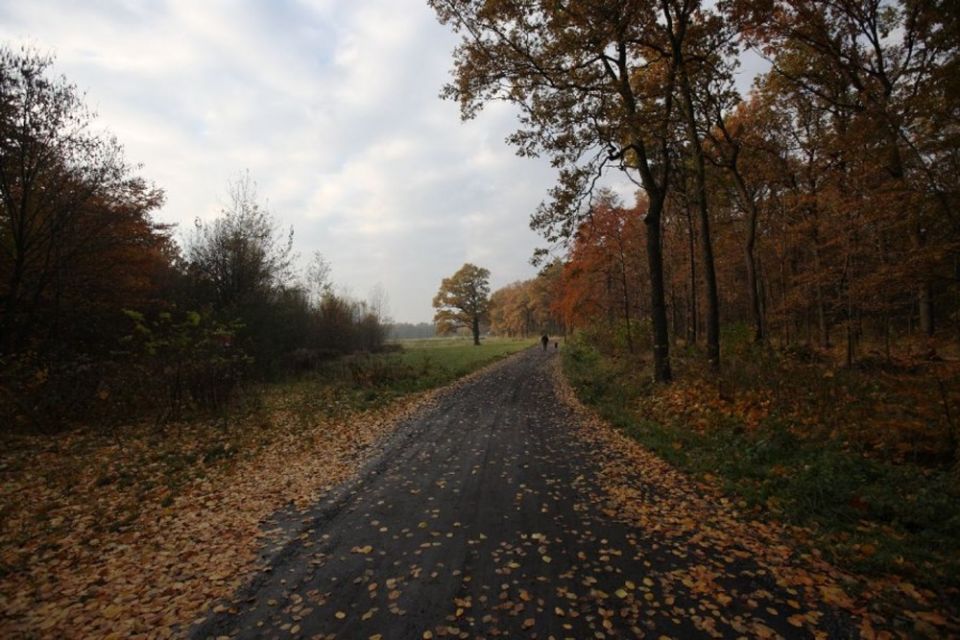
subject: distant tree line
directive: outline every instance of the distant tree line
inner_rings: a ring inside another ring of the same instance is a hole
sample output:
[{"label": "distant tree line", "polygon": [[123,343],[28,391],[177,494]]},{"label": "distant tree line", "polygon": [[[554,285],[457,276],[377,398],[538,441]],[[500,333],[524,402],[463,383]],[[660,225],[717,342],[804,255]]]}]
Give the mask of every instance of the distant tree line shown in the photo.
[{"label": "distant tree line", "polygon": [[436,337],[436,326],[432,323],[423,322],[419,323],[395,323],[389,324],[388,331],[388,337],[395,340],[408,339],[421,339]]},{"label": "distant tree line", "polygon": [[149,411],[169,419],[197,407],[217,408],[228,402],[245,381],[266,379],[315,366],[318,361],[354,351],[380,350],[386,335],[382,307],[334,293],[327,264],[318,254],[303,277],[294,273],[293,229],[282,230],[257,196],[254,180],[246,174],[229,186],[229,203],[215,220],[199,221],[181,248],[172,238],[173,229],[152,220],[165,199],[162,190],[146,181],[124,159],[119,141],[95,130],[95,116],[84,105],[78,90],[64,78],[49,77],[50,59],[28,50],[0,49],[0,422],[10,427],[53,426],[67,419],[95,416],[120,419]]}]

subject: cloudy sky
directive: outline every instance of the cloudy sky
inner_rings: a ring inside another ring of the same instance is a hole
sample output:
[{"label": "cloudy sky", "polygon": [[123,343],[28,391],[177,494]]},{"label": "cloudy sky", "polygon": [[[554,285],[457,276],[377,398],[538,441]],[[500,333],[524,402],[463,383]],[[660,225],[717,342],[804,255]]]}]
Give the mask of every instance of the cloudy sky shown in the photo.
[{"label": "cloudy sky", "polygon": [[143,164],[142,174],[166,190],[166,203],[158,217],[188,232],[195,218],[214,218],[225,203],[227,183],[246,169],[257,182],[259,195],[283,226],[294,226],[296,249],[304,260],[319,250],[331,264],[333,281],[361,299],[379,284],[388,292],[391,315],[398,321],[429,321],[432,317],[431,300],[441,280],[468,261],[490,268],[493,288],[536,273],[527,261],[540,239],[528,229],[528,218],[553,182],[554,174],[545,161],[517,158],[503,140],[514,126],[514,111],[501,104],[488,109],[475,121],[461,123],[457,105],[436,97],[448,77],[455,37],[437,23],[425,0],[63,0],[0,0],[0,43],[13,46],[27,44],[56,56],[55,69],[87,93],[87,103],[99,113],[99,123],[124,143],[129,161]]}]

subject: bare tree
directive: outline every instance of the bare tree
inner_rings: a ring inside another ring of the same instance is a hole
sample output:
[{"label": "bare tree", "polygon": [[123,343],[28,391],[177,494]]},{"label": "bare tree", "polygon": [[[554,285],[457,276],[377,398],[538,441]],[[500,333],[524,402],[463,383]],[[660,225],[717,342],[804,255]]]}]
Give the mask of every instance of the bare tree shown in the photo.
[{"label": "bare tree", "polygon": [[260,299],[291,281],[293,228],[285,235],[266,208],[257,201],[256,184],[246,171],[228,187],[229,203],[220,217],[209,224],[196,220],[195,234],[188,241],[186,251],[188,262],[200,280],[208,286],[214,302],[223,307],[235,306]]},{"label": "bare tree", "polygon": [[326,259],[319,251],[315,251],[307,268],[305,285],[308,292],[314,303],[317,304],[326,295],[332,293],[333,285],[330,276],[332,269],[330,263]]}]

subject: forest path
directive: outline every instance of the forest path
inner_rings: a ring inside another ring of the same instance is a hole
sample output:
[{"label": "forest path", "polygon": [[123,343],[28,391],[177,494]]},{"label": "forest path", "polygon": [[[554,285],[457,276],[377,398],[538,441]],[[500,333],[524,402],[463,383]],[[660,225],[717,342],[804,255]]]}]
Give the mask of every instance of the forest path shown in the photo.
[{"label": "forest path", "polygon": [[[271,567],[191,633],[193,637],[403,639],[440,637],[589,638],[650,637],[811,637],[818,631],[834,638],[856,636],[852,620],[836,608],[810,600],[824,588],[813,580],[808,591],[781,576],[757,550],[776,545],[744,541],[717,517],[711,502],[692,487],[679,490],[641,471],[625,473],[626,493],[609,491],[607,464],[621,455],[584,434],[584,417],[567,402],[554,378],[557,350],[536,347],[509,358],[440,397],[438,402],[398,427],[380,455],[352,483],[296,521],[301,533],[272,558]],[[623,495],[666,515],[657,521],[623,515]],[[778,547],[777,558],[795,557]],[[783,575],[807,575],[789,567]]]}]

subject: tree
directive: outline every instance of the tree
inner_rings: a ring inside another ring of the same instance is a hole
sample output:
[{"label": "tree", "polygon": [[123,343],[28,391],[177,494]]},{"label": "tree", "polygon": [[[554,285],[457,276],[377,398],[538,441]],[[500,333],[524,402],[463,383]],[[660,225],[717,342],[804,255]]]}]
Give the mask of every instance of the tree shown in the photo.
[{"label": "tree", "polygon": [[[868,0],[842,0],[826,3],[809,0],[778,0],[766,3],[733,2],[733,17],[742,20],[742,30],[774,59],[774,72],[790,84],[790,89],[816,99],[819,108],[832,114],[835,162],[846,172],[845,182],[871,184],[864,190],[842,188],[839,192],[845,211],[880,215],[910,239],[914,293],[921,330],[928,336],[934,336],[934,282],[950,280],[942,272],[942,253],[952,250],[939,240],[955,238],[960,226],[952,196],[956,191],[956,171],[949,168],[956,159],[956,101],[949,98],[957,83],[944,77],[944,72],[956,67],[960,45],[955,37],[958,14],[944,3],[903,1],[891,3]],[[846,308],[848,339],[856,310],[849,303]],[[852,278],[844,278],[844,295],[851,293]]]},{"label": "tree", "polygon": [[90,131],[96,117],[84,106],[80,92],[63,78],[48,78],[51,59],[30,51],[0,48],[0,354],[40,349],[53,345],[81,346],[77,341],[101,341],[107,322],[120,319],[120,309],[156,299],[156,285],[176,253],[164,227],[153,222],[149,215],[163,203],[163,192],[133,174],[116,139]]},{"label": "tree", "polygon": [[708,133],[710,159],[722,172],[715,182],[721,183],[714,186],[731,195],[743,216],[744,234],[743,249],[746,271],[746,283],[754,329],[754,342],[763,343],[766,338],[756,255],[760,209],[759,199],[767,192],[768,183],[763,182],[764,172],[763,163],[772,160],[761,135],[755,130],[763,127],[762,94],[754,94],[749,101],[738,103],[734,109],[729,109],[730,101],[719,99],[713,101],[711,107],[714,112],[713,126]]},{"label": "tree", "polygon": [[671,53],[672,11],[667,4],[648,1],[579,0],[567,3],[509,0],[492,3],[473,0],[430,0],[440,20],[465,36],[455,52],[454,82],[445,89],[445,96],[459,100],[463,118],[473,117],[488,101],[505,100],[521,107],[520,129],[509,138],[522,155],[548,154],[559,169],[559,180],[548,201],[533,217],[530,224],[552,242],[573,237],[584,214],[581,206],[605,169],[619,169],[640,182],[650,202],[645,215],[651,321],[653,332],[654,378],[664,383],[672,379],[663,274],[662,215],[676,153],[675,97],[680,59]]},{"label": "tree", "polygon": [[[720,366],[719,321],[719,296],[716,280],[708,200],[706,161],[703,142],[707,133],[702,119],[711,115],[713,98],[731,93],[727,88],[733,84],[732,70],[733,38],[722,17],[711,11],[704,11],[698,1],[672,0],[662,3],[671,60],[676,68],[687,154],[694,168],[693,201],[696,205],[700,226],[701,256],[706,294],[707,359],[713,371],[718,371]],[[719,87],[720,91],[710,90]]]},{"label": "tree", "polygon": [[437,310],[434,320],[442,334],[461,327],[467,327],[471,329],[475,345],[479,345],[480,323],[486,317],[489,305],[489,273],[487,269],[466,262],[451,278],[444,278],[437,294],[433,300],[433,307]]},{"label": "tree", "polygon": [[559,298],[563,266],[559,260],[544,267],[536,278],[512,283],[495,291],[490,297],[489,318],[491,334],[518,337],[533,335],[564,333],[564,326],[555,307],[555,301]]},{"label": "tree", "polygon": [[332,268],[330,264],[320,251],[315,251],[307,268],[305,280],[305,287],[314,302],[319,302],[326,295],[332,292],[332,282],[330,276]]},{"label": "tree", "polygon": [[[289,283],[293,233],[292,227],[285,238],[268,210],[257,201],[256,185],[247,171],[228,187],[230,202],[219,218],[208,224],[197,221],[195,233],[186,246],[186,256],[191,269],[206,289],[211,302],[222,308],[238,307],[264,299],[273,291]],[[325,265],[315,257],[313,267],[315,272],[312,276],[314,285],[323,285],[327,275],[323,270]]]},{"label": "tree", "polygon": [[567,325],[606,322],[608,327],[621,326],[627,351],[631,354],[635,352],[636,317],[641,306],[635,293],[643,291],[642,281],[646,275],[645,267],[638,258],[645,240],[645,232],[641,223],[647,201],[641,195],[633,209],[625,209],[613,193],[604,191],[592,209],[589,216],[581,225],[576,235],[563,271],[563,292],[557,304]]}]

